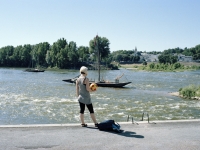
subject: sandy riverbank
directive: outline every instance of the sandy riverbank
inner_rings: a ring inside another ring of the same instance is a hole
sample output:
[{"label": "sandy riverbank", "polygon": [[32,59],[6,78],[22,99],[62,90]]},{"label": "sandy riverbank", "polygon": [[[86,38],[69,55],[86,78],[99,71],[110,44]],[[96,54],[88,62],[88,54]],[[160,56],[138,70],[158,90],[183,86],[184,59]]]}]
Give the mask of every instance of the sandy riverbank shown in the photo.
[{"label": "sandy riverbank", "polygon": [[[177,96],[183,98],[185,98],[181,95],[179,95],[179,92],[172,92],[168,94],[171,94],[169,95]],[[200,100],[200,97],[191,97],[191,99],[196,100]]]}]

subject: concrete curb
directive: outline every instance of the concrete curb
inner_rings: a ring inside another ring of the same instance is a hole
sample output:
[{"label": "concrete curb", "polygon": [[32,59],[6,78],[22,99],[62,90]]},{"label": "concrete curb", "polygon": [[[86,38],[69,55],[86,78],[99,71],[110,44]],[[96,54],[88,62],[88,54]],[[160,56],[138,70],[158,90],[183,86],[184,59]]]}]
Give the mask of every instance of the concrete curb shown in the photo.
[{"label": "concrete curb", "polygon": [[[78,124],[27,124],[11,125],[0,125],[0,128],[21,128],[36,127],[71,127],[80,126],[80,124],[76,123]],[[183,122],[200,122],[200,119],[190,119],[188,120],[168,120],[154,121],[150,121],[150,123],[168,123]],[[131,122],[117,122],[121,125],[122,124],[133,124],[135,123],[139,125],[140,124],[148,124],[148,121],[134,121],[133,123]],[[92,123],[86,123],[89,125],[95,125]]]}]

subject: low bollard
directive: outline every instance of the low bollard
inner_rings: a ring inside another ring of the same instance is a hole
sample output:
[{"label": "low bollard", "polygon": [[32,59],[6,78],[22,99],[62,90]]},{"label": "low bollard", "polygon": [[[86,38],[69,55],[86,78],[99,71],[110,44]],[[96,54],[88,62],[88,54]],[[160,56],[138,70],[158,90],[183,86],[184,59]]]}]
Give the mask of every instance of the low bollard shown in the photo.
[{"label": "low bollard", "polygon": [[[139,125],[136,121],[135,122],[132,116],[132,124],[135,124]],[[128,123],[129,121],[129,116],[128,114],[127,121]]]},{"label": "low bollard", "polygon": [[[154,122],[150,122],[150,118],[148,113],[146,111],[148,122],[149,123],[157,124]],[[144,119],[144,114],[146,113],[143,112],[141,121],[145,120]]]}]

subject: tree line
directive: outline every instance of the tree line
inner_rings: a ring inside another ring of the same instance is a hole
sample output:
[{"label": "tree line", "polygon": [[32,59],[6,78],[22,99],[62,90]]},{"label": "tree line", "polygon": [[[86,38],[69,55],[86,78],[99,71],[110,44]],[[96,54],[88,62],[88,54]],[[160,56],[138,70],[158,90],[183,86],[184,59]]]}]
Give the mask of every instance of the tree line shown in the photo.
[{"label": "tree line", "polygon": [[[43,42],[38,44],[32,45],[29,44],[21,45],[15,47],[11,46],[7,46],[0,48],[0,67],[35,67],[39,66],[52,68],[55,67],[62,69],[77,68],[84,64],[94,64],[97,60],[98,49],[99,53],[101,62],[109,66],[113,61],[119,62],[123,61],[128,62],[136,62],[140,61],[140,58],[142,51],[137,52],[133,50],[119,50],[110,52],[110,44],[109,40],[105,37],[96,36],[89,41],[89,46],[80,46],[78,47],[74,41],[67,42],[67,40],[63,38],[59,39],[51,45],[47,42]],[[172,64],[177,62],[177,57],[173,54],[182,54],[188,56],[192,56],[194,60],[200,60],[200,44],[192,48],[184,48],[186,49],[177,48],[165,50],[162,52],[147,52],[150,54],[161,54],[159,57],[159,63],[168,63]]]},{"label": "tree line", "polygon": [[178,47],[173,49],[164,50],[158,58],[160,63],[164,63],[164,64],[166,63],[173,64],[177,62],[177,54],[181,54],[187,56],[192,56],[193,60],[200,60],[200,44],[198,45],[194,46],[196,47],[189,48],[185,47],[187,48],[182,49]]},{"label": "tree line", "polygon": [[45,42],[34,45],[27,44],[22,46],[22,45],[15,47],[11,46],[7,46],[0,48],[0,67],[38,67],[36,66],[49,67],[51,68],[56,67],[62,69],[74,68],[78,67],[85,62],[90,63],[95,62],[97,58],[97,50],[94,45],[94,42],[98,42],[98,48],[100,52],[100,58],[103,62],[108,60],[106,59],[110,53],[109,42],[108,38],[96,36],[89,43],[89,47],[87,46],[83,46],[77,47],[76,43],[73,41],[67,42],[67,40],[63,38],[59,39],[51,45],[47,42]]}]

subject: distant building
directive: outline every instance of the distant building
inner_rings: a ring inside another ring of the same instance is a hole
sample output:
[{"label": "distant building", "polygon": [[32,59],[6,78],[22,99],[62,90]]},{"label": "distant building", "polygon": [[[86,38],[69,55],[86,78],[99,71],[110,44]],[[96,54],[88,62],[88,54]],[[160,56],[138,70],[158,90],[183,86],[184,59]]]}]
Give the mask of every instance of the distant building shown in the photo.
[{"label": "distant building", "polygon": [[140,62],[146,61],[147,62],[158,62],[158,60],[159,62],[158,57],[160,54],[154,55],[153,54],[141,53],[140,60]]},{"label": "distant building", "polygon": [[[149,54],[145,52],[143,53],[137,51],[137,47],[136,46],[134,50],[133,48],[133,52],[135,53],[131,54],[131,55],[135,57],[135,56],[139,56],[140,58],[141,59],[137,62],[143,63],[144,61],[149,62],[159,62],[159,58],[158,60],[159,55],[162,55],[160,54],[155,54],[157,55],[153,54]],[[192,56],[187,56],[180,54],[173,54],[178,56],[178,61],[187,62],[192,62],[194,61]],[[121,63],[127,63],[127,62],[121,61]],[[133,62],[128,62],[130,63],[131,63]]]},{"label": "distant building", "polygon": [[[158,56],[161,54],[153,55],[154,54],[141,53],[140,60],[140,62],[146,61],[147,62],[158,62],[159,61]],[[178,56],[178,61],[183,62],[193,62],[194,61],[192,56],[187,56],[180,54],[176,55]]]},{"label": "distant building", "polygon": [[178,61],[187,62],[193,62],[194,61],[192,56],[187,56],[180,54],[176,55],[178,56]]}]

